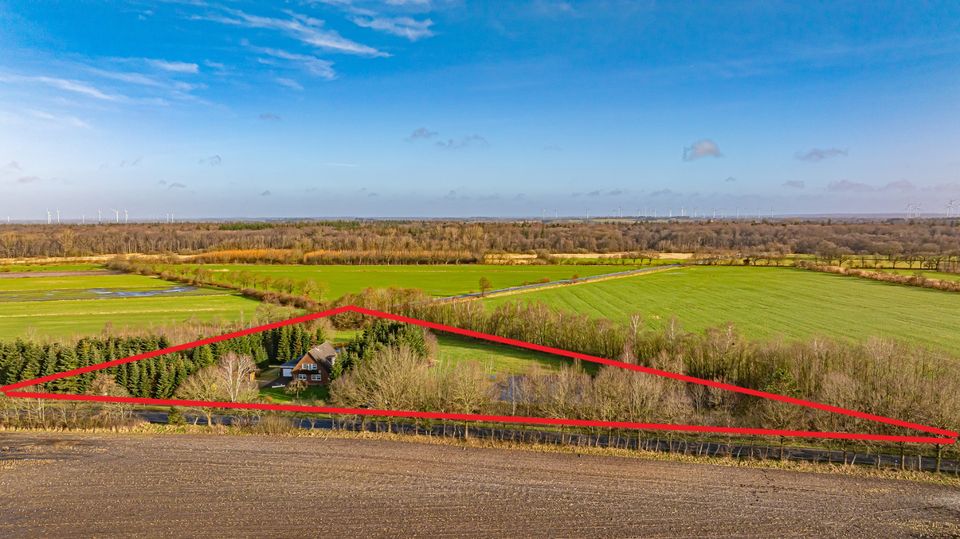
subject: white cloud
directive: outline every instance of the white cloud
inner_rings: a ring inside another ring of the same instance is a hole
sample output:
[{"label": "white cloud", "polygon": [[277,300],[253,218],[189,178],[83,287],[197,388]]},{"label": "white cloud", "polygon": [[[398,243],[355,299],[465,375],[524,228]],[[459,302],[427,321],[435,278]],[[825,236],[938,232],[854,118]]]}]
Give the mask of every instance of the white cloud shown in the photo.
[{"label": "white cloud", "polygon": [[795,155],[796,159],[811,162],[817,162],[835,157],[846,157],[848,153],[847,149],[831,148],[814,148],[804,152],[799,152]]},{"label": "white cloud", "polygon": [[191,63],[153,59],[147,59],[146,62],[150,65],[158,69],[171,72],[183,74],[195,74],[199,72],[199,67],[196,63]]},{"label": "white cloud", "polygon": [[438,132],[430,130],[425,127],[419,127],[413,131],[407,139],[411,141],[423,139],[430,139],[438,135]]},{"label": "white cloud", "polygon": [[275,79],[277,83],[288,88],[300,91],[304,90],[304,87],[300,83],[295,80],[289,78],[279,77]]},{"label": "white cloud", "polygon": [[211,166],[218,166],[222,164],[222,157],[218,154],[216,154],[203,159],[198,161],[199,164],[207,164]]},{"label": "white cloud", "polygon": [[684,148],[683,155],[683,161],[691,161],[706,157],[721,157],[722,154],[717,143],[709,139],[702,139],[695,142],[690,146]]},{"label": "white cloud", "polygon": [[0,75],[0,82],[15,83],[39,83],[54,88],[105,101],[119,101],[124,99],[124,96],[108,93],[86,83],[74,80],[54,77],[42,76]]},{"label": "white cloud", "polygon": [[436,146],[448,149],[460,149],[473,146],[479,146],[484,147],[489,145],[488,141],[483,137],[477,134],[473,134],[459,139],[448,139],[444,141],[440,141],[436,142]]},{"label": "white cloud", "polygon": [[355,17],[351,20],[360,27],[369,28],[405,38],[411,41],[416,41],[420,39],[434,35],[430,28],[433,24],[431,19],[417,20],[410,17],[377,17],[375,16],[366,18],[362,17]]},{"label": "white cloud", "polygon": [[28,109],[24,112],[27,112],[34,117],[56,125],[79,128],[89,128],[90,125],[77,117],[70,115],[58,115],[40,110]]},{"label": "white cloud", "polygon": [[219,23],[250,28],[258,28],[276,30],[284,33],[304,43],[315,47],[333,52],[365,56],[382,57],[389,55],[372,47],[355,42],[344,37],[332,30],[323,29],[324,21],[292,12],[285,12],[292,18],[286,19],[253,15],[239,10],[223,7],[223,14],[212,14],[194,17],[199,20],[207,20]]},{"label": "white cloud", "polygon": [[328,80],[332,80],[336,78],[336,74],[332,67],[334,63],[313,56],[288,52],[280,49],[251,47],[256,52],[273,57],[299,63],[304,70],[313,75]]}]

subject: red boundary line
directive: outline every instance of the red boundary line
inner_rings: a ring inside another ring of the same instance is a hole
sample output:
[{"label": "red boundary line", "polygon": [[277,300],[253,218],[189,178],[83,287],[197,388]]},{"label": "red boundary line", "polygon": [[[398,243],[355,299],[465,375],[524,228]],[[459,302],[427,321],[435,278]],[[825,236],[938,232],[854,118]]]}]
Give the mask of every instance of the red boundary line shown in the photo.
[{"label": "red boundary line", "polygon": [[[735,434],[803,437],[952,444],[959,433],[953,431],[747,388],[734,385],[651,368],[459,328],[355,306],[344,306],[324,311],[145,353],[53,374],[0,387],[0,391],[11,397],[85,401],[213,407],[222,408],[272,410],[383,416],[553,425],[586,426]],[[437,330],[599,364],[606,365],[782,402],[871,421],[949,437],[943,438],[784,430],[638,423],[508,416],[494,416],[389,410],[351,409],[323,407],[304,407],[255,403],[233,403],[118,397],[109,397],[21,392],[16,390],[68,377],[180,351],[290,325],[344,313],[352,312],[416,325]]]},{"label": "red boundary line", "polygon": [[126,397],[45,393],[12,392],[8,395],[24,398],[32,398],[73,401],[139,404],[166,406],[206,407],[230,409],[248,409],[273,411],[411,418],[540,425],[630,429],[769,436],[841,439],[939,444],[954,444],[954,438],[856,433],[788,430],[691,425],[589,420],[520,416],[502,416],[494,415],[371,409],[258,403],[243,403]]}]

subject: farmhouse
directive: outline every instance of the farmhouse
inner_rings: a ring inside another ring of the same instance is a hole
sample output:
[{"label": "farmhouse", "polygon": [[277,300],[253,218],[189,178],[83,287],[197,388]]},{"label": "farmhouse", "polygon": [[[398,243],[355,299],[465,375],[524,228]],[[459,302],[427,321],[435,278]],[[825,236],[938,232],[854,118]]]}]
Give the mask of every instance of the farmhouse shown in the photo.
[{"label": "farmhouse", "polygon": [[330,379],[330,374],[337,357],[337,353],[331,342],[326,342],[313,347],[299,359],[293,359],[281,365],[281,377],[293,380],[300,380],[312,385],[319,385],[328,383]]}]

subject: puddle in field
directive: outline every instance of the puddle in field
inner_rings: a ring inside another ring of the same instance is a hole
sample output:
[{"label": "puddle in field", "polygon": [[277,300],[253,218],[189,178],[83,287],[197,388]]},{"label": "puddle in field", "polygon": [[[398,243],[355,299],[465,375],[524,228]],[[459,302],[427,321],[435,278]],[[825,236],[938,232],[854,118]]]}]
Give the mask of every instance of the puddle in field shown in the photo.
[{"label": "puddle in field", "polygon": [[119,298],[128,297],[149,297],[182,293],[194,291],[197,287],[187,286],[177,286],[172,288],[140,291],[132,290],[103,289],[99,288],[93,289],[88,289],[88,291],[102,297],[115,297]]},{"label": "puddle in field", "polygon": [[12,291],[0,292],[0,302],[17,302],[85,299],[139,298],[184,294],[196,291],[199,288],[192,286],[174,286],[169,288],[144,290],[98,288],[84,289],[34,291],[27,292],[21,291]]}]

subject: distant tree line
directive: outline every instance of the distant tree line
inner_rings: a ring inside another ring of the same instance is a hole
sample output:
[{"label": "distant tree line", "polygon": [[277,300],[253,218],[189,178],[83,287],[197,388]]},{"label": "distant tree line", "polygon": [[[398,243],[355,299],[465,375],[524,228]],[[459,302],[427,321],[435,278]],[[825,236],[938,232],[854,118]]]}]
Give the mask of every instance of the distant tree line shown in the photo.
[{"label": "distant tree line", "polygon": [[318,221],[262,223],[196,223],[108,225],[5,225],[0,228],[0,258],[79,256],[122,254],[206,254],[199,260],[213,262],[337,263],[360,264],[472,263],[482,261],[484,256],[499,253],[634,253],[643,257],[645,252],[744,253],[774,257],[792,253],[819,254],[830,257],[878,253],[890,257],[908,257],[920,254],[960,255],[960,221],[947,219],[825,220],[786,220],[659,220],[588,222],[560,221]]},{"label": "distant tree line", "polygon": [[819,272],[863,278],[883,282],[934,289],[952,292],[960,292],[960,280],[937,279],[927,277],[918,271],[913,274],[907,275],[883,271],[873,271],[861,269],[801,262],[796,265],[801,268]]}]

